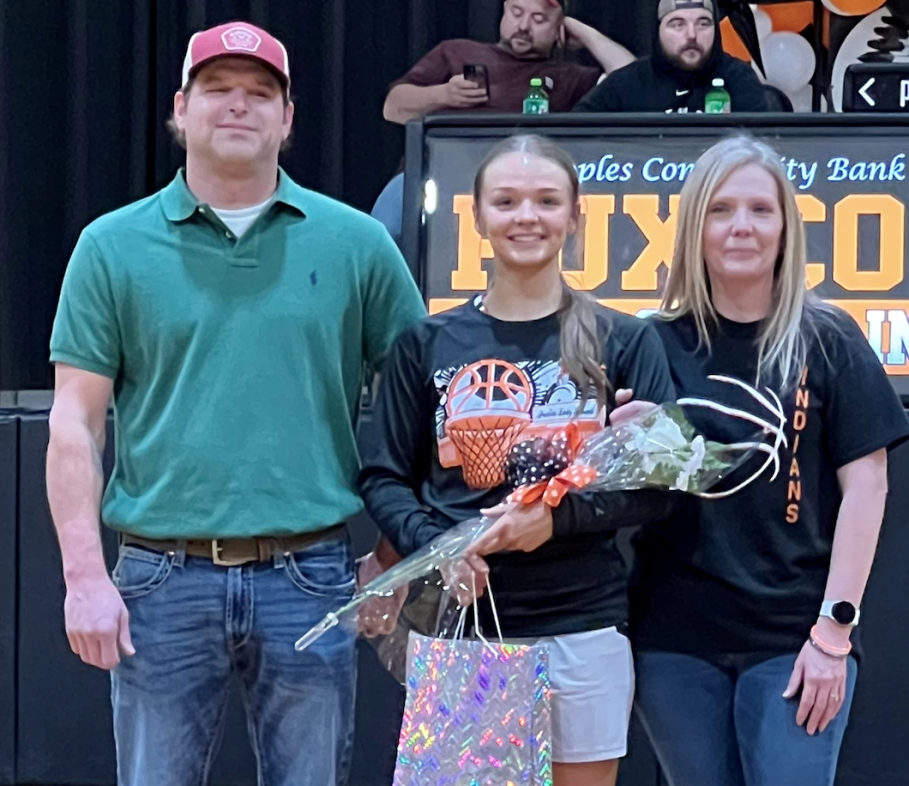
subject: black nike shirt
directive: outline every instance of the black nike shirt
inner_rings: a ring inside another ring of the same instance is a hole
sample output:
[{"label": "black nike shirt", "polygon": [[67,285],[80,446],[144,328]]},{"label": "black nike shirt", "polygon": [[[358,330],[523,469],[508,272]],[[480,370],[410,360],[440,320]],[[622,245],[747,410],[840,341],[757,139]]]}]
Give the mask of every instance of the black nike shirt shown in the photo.
[{"label": "black nike shirt", "polygon": [[[795,386],[784,390],[772,379],[759,385],[778,393],[786,415],[788,447],[780,448],[780,474],[771,482],[769,469],[749,486],[730,497],[717,500],[688,499],[686,511],[637,533],[632,595],[632,633],[636,648],[710,656],[731,653],[764,653],[767,657],[800,651],[818,615],[824,595],[838,514],[842,497],[836,470],[877,450],[894,447],[909,436],[909,420],[880,363],[855,322],[842,311],[822,313],[816,320],[817,339],[810,344],[807,362]],[[742,324],[721,318],[711,333],[711,350],[700,344],[693,319],[685,317],[672,321],[652,320],[666,348],[678,396],[699,396],[773,419],[741,390],[706,378],[721,373],[753,383],[756,377],[758,323]],[[692,419],[707,436],[727,442],[754,437],[753,426],[730,418],[692,412]],[[756,458],[729,479],[730,485],[745,478],[755,467]]]},{"label": "black nike shirt", "polygon": [[[500,471],[507,447],[536,435],[551,433],[572,419],[588,432],[601,428],[603,416],[590,401],[578,417],[580,390],[560,369],[560,317],[556,314],[532,321],[506,323],[481,311],[475,301],[417,323],[400,336],[388,360],[374,409],[374,441],[364,452],[360,486],[368,512],[401,555],[408,556],[451,527],[504,500],[511,490]],[[571,492],[553,512],[554,538],[533,552],[489,555],[490,580],[503,630],[508,637],[558,635],[624,624],[627,619],[626,567],[615,545],[615,529],[663,519],[674,510],[679,494],[652,490],[622,492]],[[612,389],[633,388],[638,399],[661,402],[675,399],[667,359],[656,330],[645,321],[597,306],[597,322],[606,370]],[[486,627],[490,616],[485,597],[479,607]]]},{"label": "black nike shirt", "polygon": [[660,39],[660,24],[657,19],[653,28],[652,55],[634,62],[610,74],[590,91],[574,108],[574,112],[637,112],[692,113],[704,112],[707,93],[711,90],[713,79],[723,79],[725,89],[730,93],[731,112],[762,112],[768,109],[764,89],[756,74],[749,64],[723,52],[719,18],[714,16],[714,42],[705,62],[696,70],[682,69],[665,54]]},{"label": "black nike shirt", "polygon": [[633,112],[704,113],[706,95],[712,87],[712,78],[722,78],[731,100],[731,112],[763,112],[768,110],[763,87],[749,64],[723,53],[710,74],[711,79],[698,82],[677,78],[672,74],[660,70],[651,59],[638,60],[614,72],[587,94],[574,108],[573,112]]}]

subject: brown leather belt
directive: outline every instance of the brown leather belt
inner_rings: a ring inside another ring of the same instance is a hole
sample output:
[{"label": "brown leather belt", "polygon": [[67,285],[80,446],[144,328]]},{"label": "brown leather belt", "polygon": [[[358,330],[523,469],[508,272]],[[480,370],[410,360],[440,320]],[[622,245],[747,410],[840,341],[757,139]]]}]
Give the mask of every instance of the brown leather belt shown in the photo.
[{"label": "brown leather belt", "polygon": [[217,566],[234,567],[256,562],[268,562],[278,553],[291,553],[299,551],[316,542],[341,535],[345,530],[346,524],[339,524],[323,530],[284,537],[229,538],[212,540],[191,539],[187,540],[163,540],[146,538],[126,533],[121,533],[121,544],[126,545],[135,545],[152,551],[164,553],[177,552],[185,548],[185,555],[210,559]]}]

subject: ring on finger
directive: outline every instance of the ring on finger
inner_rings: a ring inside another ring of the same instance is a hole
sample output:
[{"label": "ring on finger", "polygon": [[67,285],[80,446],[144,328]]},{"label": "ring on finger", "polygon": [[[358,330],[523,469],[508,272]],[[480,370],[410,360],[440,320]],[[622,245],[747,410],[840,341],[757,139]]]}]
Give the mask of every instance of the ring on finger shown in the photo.
[{"label": "ring on finger", "polygon": [[830,698],[834,701],[838,702],[839,700],[840,702],[840,696],[837,694],[831,694]]}]

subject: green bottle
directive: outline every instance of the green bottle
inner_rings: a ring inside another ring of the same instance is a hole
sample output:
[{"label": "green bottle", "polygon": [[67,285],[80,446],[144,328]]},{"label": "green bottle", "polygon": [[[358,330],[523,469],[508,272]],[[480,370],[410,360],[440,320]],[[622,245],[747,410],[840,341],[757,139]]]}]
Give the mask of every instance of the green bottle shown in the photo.
[{"label": "green bottle", "polygon": [[725,88],[723,79],[719,78],[715,78],[712,82],[712,86],[705,96],[705,113],[719,114],[731,112],[731,98],[729,93]]},{"label": "green bottle", "polygon": [[543,88],[543,81],[539,78],[533,78],[530,83],[531,85],[530,90],[523,102],[523,114],[544,114],[549,112],[549,100],[547,92]]}]

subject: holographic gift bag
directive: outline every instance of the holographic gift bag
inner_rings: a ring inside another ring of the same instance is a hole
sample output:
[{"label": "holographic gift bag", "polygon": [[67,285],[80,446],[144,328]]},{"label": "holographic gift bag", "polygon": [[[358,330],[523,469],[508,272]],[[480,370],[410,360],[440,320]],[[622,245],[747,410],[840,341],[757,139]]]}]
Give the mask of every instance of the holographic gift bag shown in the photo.
[{"label": "holographic gift bag", "polygon": [[406,686],[407,692],[393,786],[552,786],[550,699],[548,653],[545,647],[489,642],[485,640],[441,639],[410,633]]}]

